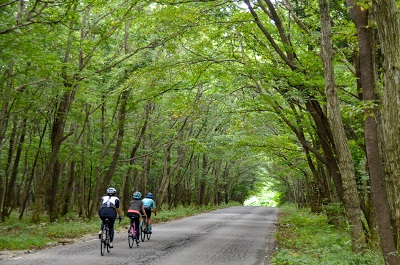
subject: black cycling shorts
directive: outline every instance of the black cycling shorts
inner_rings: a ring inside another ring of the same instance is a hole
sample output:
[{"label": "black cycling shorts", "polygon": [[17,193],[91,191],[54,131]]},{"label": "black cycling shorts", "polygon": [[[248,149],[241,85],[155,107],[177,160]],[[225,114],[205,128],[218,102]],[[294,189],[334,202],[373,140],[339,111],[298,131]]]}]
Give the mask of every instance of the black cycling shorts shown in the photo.
[{"label": "black cycling shorts", "polygon": [[151,218],[151,212],[152,212],[150,208],[151,207],[146,206],[144,207],[147,217],[150,218]]}]

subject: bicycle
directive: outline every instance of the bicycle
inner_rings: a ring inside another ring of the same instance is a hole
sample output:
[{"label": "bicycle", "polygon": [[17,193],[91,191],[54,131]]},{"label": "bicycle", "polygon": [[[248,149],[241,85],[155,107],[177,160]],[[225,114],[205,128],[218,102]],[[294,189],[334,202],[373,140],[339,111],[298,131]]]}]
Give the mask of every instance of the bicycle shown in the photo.
[{"label": "bicycle", "polygon": [[[106,250],[108,254],[110,251],[110,239],[109,222],[109,218],[105,218],[104,220],[104,224],[103,228],[101,232],[100,239],[101,246],[100,248],[101,252],[101,256],[103,256]],[[118,217],[119,221],[120,224],[122,217]]]},{"label": "bicycle", "polygon": [[131,221],[130,226],[128,230],[128,244],[131,249],[133,246],[133,242],[135,241],[137,246],[139,246],[140,238],[140,236],[141,232],[139,227],[139,238],[136,237],[136,225],[134,219],[139,217],[130,217]]},{"label": "bicycle", "polygon": [[102,257],[107,249],[107,253],[111,252],[110,251],[110,241],[109,224],[109,220],[107,217],[104,221],[104,225],[101,233],[100,240],[101,245],[100,249],[101,251],[101,255]]},{"label": "bicycle", "polygon": [[143,219],[143,221],[141,223],[141,239],[143,243],[146,237],[149,241],[151,237],[151,233],[149,233],[148,225],[148,221],[147,216],[142,215]]}]

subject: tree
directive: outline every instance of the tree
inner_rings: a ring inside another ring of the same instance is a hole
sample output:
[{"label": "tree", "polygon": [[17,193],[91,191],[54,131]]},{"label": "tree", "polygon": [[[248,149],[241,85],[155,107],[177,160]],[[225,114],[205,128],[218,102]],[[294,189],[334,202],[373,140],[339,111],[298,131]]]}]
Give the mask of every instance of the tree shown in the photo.
[{"label": "tree", "polygon": [[342,178],[344,205],[350,225],[351,236],[353,243],[353,249],[358,252],[362,250],[366,247],[366,243],[362,224],[360,208],[360,201],[355,180],[355,175],[353,162],[343,125],[340,110],[333,64],[333,54],[331,34],[331,21],[329,11],[329,2],[325,0],[319,0],[320,13],[321,17],[321,56],[324,66],[325,85],[330,124],[331,124]]},{"label": "tree", "polygon": [[400,215],[399,200],[400,196],[399,192],[400,184],[399,180],[400,168],[400,163],[399,159],[400,155],[400,131],[398,130],[400,105],[398,98],[400,94],[400,86],[399,82],[400,70],[399,66],[400,60],[399,46],[400,44],[400,23],[397,15],[398,9],[396,1],[388,0],[382,1],[373,1],[374,16],[376,20],[377,27],[381,52],[384,58],[383,63],[383,85],[382,102],[383,106],[382,113],[382,138],[385,172],[387,176],[386,181],[386,187],[388,192],[392,214],[394,222],[397,249],[399,250],[400,244]]},{"label": "tree", "polygon": [[347,0],[350,15],[356,27],[359,46],[359,54],[360,80],[363,97],[366,106],[365,113],[365,137],[366,153],[371,184],[372,196],[375,208],[380,210],[375,210],[375,216],[381,249],[384,257],[387,264],[398,264],[399,260],[397,255],[395,255],[396,251],[395,243],[391,227],[390,218],[390,212],[384,178],[384,172],[379,147],[378,125],[377,120],[379,113],[376,103],[375,80],[374,76],[372,34],[368,22],[369,13],[366,9],[362,9],[359,5],[355,5],[353,1]]}]

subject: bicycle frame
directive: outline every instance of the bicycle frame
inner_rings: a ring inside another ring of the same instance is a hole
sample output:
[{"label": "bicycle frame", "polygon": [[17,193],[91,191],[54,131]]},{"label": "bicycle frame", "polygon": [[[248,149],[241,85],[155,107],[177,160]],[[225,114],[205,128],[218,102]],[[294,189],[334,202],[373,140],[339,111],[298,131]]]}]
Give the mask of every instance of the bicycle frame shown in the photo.
[{"label": "bicycle frame", "polygon": [[101,246],[100,248],[101,252],[102,257],[107,249],[108,254],[110,251],[110,240],[109,223],[109,219],[107,218],[105,218],[101,236],[101,241],[100,239]]},{"label": "bicycle frame", "polygon": [[143,221],[142,221],[140,229],[141,229],[141,238],[142,242],[144,241],[147,236],[148,241],[149,239],[150,241],[151,234],[149,233],[148,226],[148,217],[143,215],[142,214]]},{"label": "bicycle frame", "polygon": [[[131,221],[130,226],[128,232],[128,244],[131,249],[133,245],[134,240],[135,242],[136,240],[136,245],[139,246],[139,242],[140,238],[139,238],[138,239],[136,235],[138,231],[139,233],[139,237],[140,237],[140,227],[136,228],[136,224],[134,218],[135,217],[130,217]],[[139,230],[137,230],[138,228]]]},{"label": "bicycle frame", "polygon": [[[110,234],[110,222],[109,218],[105,218],[103,222],[103,228],[102,228],[100,240],[101,246],[100,251],[101,249],[101,255],[103,256],[105,252],[106,249],[108,254],[110,251],[110,239],[111,241]],[[118,217],[120,223],[122,219],[122,217]]]}]

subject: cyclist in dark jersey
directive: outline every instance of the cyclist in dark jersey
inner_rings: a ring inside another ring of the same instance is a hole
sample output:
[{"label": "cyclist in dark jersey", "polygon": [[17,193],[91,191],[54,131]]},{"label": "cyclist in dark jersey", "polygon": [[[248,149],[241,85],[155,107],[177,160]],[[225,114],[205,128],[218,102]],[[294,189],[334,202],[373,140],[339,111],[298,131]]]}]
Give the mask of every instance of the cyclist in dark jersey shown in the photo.
[{"label": "cyclist in dark jersey", "polygon": [[136,232],[136,236],[138,240],[140,235],[139,225],[140,219],[142,212],[145,216],[146,214],[142,200],[142,194],[138,191],[137,191],[133,193],[133,200],[130,201],[129,208],[127,212],[127,216],[131,219],[131,223],[135,221]]}]

